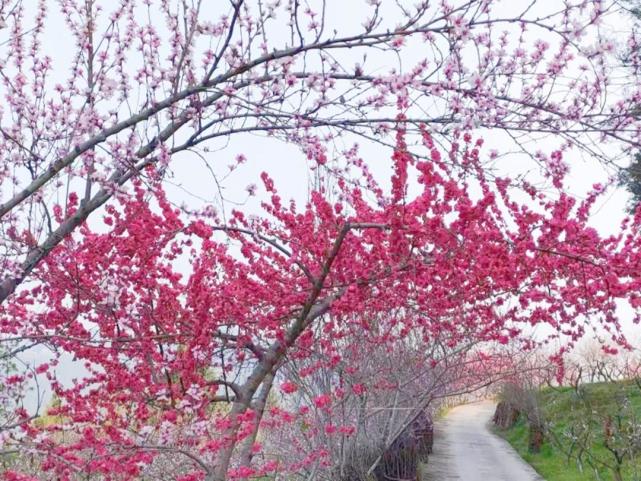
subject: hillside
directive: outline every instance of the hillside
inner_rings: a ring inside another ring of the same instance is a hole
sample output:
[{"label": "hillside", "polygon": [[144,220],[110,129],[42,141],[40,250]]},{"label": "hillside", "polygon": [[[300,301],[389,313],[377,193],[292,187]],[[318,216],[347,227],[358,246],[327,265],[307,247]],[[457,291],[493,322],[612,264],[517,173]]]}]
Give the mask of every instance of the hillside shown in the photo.
[{"label": "hillside", "polygon": [[536,397],[546,432],[545,439],[538,454],[529,450],[529,427],[528,416],[522,412],[513,428],[505,430],[496,429],[547,481],[610,481],[641,481],[641,384],[633,382],[601,383],[583,385],[577,389],[570,387],[544,389]]}]

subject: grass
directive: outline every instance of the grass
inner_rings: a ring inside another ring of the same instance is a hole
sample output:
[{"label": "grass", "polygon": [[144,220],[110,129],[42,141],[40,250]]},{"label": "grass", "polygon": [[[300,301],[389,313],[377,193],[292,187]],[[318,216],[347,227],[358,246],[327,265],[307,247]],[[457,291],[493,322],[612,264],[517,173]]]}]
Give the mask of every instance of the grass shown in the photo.
[{"label": "grass", "polygon": [[[522,414],[515,426],[507,430],[497,430],[536,471],[549,481],[617,481],[613,471],[598,461],[595,467],[591,467],[584,456],[581,470],[576,458],[577,449],[572,449],[569,434],[573,429],[581,433],[590,432],[590,441],[585,443],[593,460],[613,462],[614,458],[604,445],[605,433],[608,418],[616,420],[619,414],[623,425],[637,424],[641,432],[641,389],[631,382],[599,383],[582,386],[580,395],[571,388],[545,389],[539,395],[539,401],[546,424],[551,431],[539,453],[530,453],[528,447],[528,422]],[[627,454],[621,478],[625,481],[641,481],[641,452],[637,451],[635,455]],[[556,443],[550,439],[557,438]],[[624,442],[629,444],[627,437]]]},{"label": "grass", "polygon": [[549,442],[546,442],[539,453],[535,454],[530,453],[528,449],[528,427],[526,421],[521,417],[518,422],[513,428],[506,431],[499,431],[499,434],[503,436],[533,468],[548,481],[573,481],[586,480],[585,473],[581,473],[575,463],[568,463],[565,457],[558,452]]}]

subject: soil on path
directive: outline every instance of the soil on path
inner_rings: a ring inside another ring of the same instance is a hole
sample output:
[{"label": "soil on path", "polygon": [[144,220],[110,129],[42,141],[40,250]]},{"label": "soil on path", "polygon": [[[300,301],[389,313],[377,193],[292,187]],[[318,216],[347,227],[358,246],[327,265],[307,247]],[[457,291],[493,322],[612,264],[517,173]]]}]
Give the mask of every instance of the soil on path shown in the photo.
[{"label": "soil on path", "polygon": [[423,468],[423,481],[545,481],[528,464],[524,462],[508,443],[491,432],[489,425],[496,405],[490,400],[454,407],[444,418],[436,423],[433,453],[429,457],[429,463]]}]

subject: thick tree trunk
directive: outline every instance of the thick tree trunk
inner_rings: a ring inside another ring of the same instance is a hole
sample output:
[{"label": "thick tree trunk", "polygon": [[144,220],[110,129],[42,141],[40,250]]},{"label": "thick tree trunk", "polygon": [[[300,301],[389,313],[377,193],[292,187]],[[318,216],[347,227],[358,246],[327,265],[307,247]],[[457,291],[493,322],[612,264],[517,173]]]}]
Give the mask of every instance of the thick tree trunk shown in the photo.
[{"label": "thick tree trunk", "polygon": [[241,448],[240,461],[240,465],[243,466],[249,467],[251,463],[253,455],[252,450],[257,438],[260,426],[267,402],[273,383],[275,376],[274,371],[265,378],[260,394],[253,407],[255,414],[254,425],[251,435],[245,439]]}]

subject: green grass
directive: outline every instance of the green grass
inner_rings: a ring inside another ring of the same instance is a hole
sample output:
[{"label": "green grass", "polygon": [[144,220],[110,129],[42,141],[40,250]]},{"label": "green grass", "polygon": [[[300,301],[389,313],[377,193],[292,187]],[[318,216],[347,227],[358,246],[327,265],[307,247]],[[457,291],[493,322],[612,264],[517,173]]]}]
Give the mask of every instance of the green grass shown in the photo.
[{"label": "green grass", "polygon": [[[611,456],[603,445],[604,433],[604,420],[608,415],[613,416],[619,413],[624,413],[624,422],[633,421],[641,424],[641,389],[631,382],[624,383],[601,383],[582,386],[584,390],[580,396],[571,388],[545,389],[539,395],[539,401],[546,424],[552,432],[552,436],[548,436],[539,454],[530,453],[528,449],[528,426],[525,417],[521,416],[514,427],[505,431],[497,430],[517,451],[528,462],[548,481],[615,481],[613,471],[601,465],[597,469],[598,473],[584,461],[582,472],[574,456],[569,456],[563,452],[568,450],[570,443],[566,433],[573,427],[589,424],[593,435],[590,450],[595,458],[609,460]],[[624,481],[641,481],[641,453],[637,451],[636,458],[626,458],[623,476]],[[622,399],[628,399],[629,405],[623,408]],[[551,441],[551,437],[557,437],[557,443]],[[558,442],[562,443],[564,450],[559,447]]]},{"label": "green grass", "polygon": [[546,442],[543,446],[540,453],[532,454],[528,451],[528,428],[525,420],[522,417],[512,429],[505,431],[496,430],[519,452],[523,459],[533,466],[536,471],[549,481],[565,481],[586,480],[585,474],[580,472],[574,463],[568,464],[564,456],[560,455],[550,443]]}]

